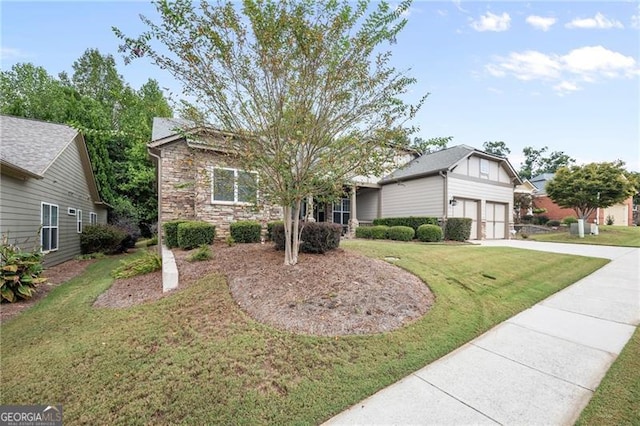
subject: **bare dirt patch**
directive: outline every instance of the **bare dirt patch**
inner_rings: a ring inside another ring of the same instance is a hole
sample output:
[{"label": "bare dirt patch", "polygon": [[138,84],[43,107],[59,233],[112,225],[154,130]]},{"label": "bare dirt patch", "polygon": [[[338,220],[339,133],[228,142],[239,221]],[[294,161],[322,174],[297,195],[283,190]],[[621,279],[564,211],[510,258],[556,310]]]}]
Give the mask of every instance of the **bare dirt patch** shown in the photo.
[{"label": "bare dirt patch", "polygon": [[42,276],[49,280],[45,283],[41,284],[36,287],[36,291],[30,299],[20,301],[13,303],[4,303],[0,304],[0,323],[5,321],[13,317],[24,310],[32,306],[39,300],[45,297],[51,291],[55,288],[73,278],[83,273],[89,265],[96,260],[71,260],[43,270]]},{"label": "bare dirt patch", "polygon": [[109,289],[98,297],[92,306],[96,307],[124,308],[160,299],[167,293],[163,293],[162,284],[162,270],[126,279],[119,279],[115,280]]},{"label": "bare dirt patch", "polygon": [[433,303],[434,298],[427,286],[417,277],[391,264],[339,249],[322,255],[301,254],[297,266],[283,267],[283,253],[275,250],[271,245],[251,244],[238,244],[231,247],[219,245],[214,246],[214,257],[211,261],[190,263],[186,259],[190,253],[178,250],[174,251],[180,275],[180,286],[185,285],[211,272],[217,271],[225,275],[229,283],[231,294],[241,308],[257,321],[282,329],[299,333],[330,336],[354,334],[367,334],[393,330],[421,317]]}]

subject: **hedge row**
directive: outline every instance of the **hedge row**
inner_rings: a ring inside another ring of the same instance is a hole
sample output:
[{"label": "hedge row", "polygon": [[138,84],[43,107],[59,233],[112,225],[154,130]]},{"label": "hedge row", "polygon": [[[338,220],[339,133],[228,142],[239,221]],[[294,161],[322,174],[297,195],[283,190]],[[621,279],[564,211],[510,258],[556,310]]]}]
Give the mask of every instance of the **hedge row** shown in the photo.
[{"label": "hedge row", "polygon": [[165,235],[165,244],[170,248],[177,247],[188,250],[204,245],[208,245],[212,244],[215,237],[215,226],[209,223],[202,221],[193,221],[178,220],[167,222],[163,224]]},{"label": "hedge row", "polygon": [[470,237],[472,222],[472,218],[449,218],[446,222],[444,234],[446,240],[459,241],[467,241]]},{"label": "hedge row", "polygon": [[[342,226],[338,224],[322,222],[310,222],[303,225],[300,241],[301,240],[299,251],[305,253],[323,253],[338,248],[342,232]],[[284,250],[285,246],[285,235],[283,223],[274,223],[271,228],[271,238],[274,242],[277,250]]]},{"label": "hedge row", "polygon": [[260,242],[261,234],[261,226],[259,222],[255,221],[241,221],[230,224],[230,232],[231,236],[235,242],[240,243],[253,243]]},{"label": "hedge row", "polygon": [[417,233],[417,230],[420,226],[425,224],[438,225],[438,219],[434,217],[415,217],[411,216],[409,217],[400,217],[382,218],[378,218],[373,220],[373,225],[384,225],[389,227],[400,226],[405,226],[413,228]]},{"label": "hedge row", "polygon": [[413,228],[406,226],[396,226],[377,225],[369,227],[360,227],[356,228],[356,238],[377,239],[388,239],[402,241],[410,241],[415,237],[415,232]]},{"label": "hedge row", "polygon": [[444,238],[448,240],[459,241],[467,241],[470,237],[472,219],[468,218],[449,218],[445,227],[444,234],[440,226],[433,224],[421,224],[415,232],[412,227],[405,226],[395,226],[377,225],[369,227],[358,227],[356,230],[356,237],[367,239],[389,239],[403,241],[411,241],[414,237],[423,242],[436,242],[440,241]]}]

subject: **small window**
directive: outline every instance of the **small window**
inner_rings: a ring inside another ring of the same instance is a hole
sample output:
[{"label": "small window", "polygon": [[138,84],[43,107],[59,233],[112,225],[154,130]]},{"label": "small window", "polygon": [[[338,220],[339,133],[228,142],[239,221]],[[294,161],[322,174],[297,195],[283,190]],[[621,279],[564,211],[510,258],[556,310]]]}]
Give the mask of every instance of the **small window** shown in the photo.
[{"label": "small window", "polygon": [[58,250],[58,233],[59,229],[58,224],[58,206],[42,202],[41,207],[41,223],[42,227],[41,232],[41,251],[46,252]]},{"label": "small window", "polygon": [[83,223],[82,210],[77,210],[77,233],[82,233],[83,227]]},{"label": "small window", "polygon": [[94,212],[90,212],[90,224],[92,225],[96,225],[98,222],[98,218],[96,213]]},{"label": "small window", "polygon": [[489,160],[485,159],[480,159],[480,172],[481,176],[487,176],[488,178],[489,172]]},{"label": "small window", "polygon": [[257,198],[257,194],[258,178],[257,173],[234,169],[226,168],[212,168],[212,202],[217,203],[235,203],[252,204],[256,202]]},{"label": "small window", "polygon": [[69,207],[68,210],[68,215],[72,216],[76,216],[76,209],[74,208]]}]

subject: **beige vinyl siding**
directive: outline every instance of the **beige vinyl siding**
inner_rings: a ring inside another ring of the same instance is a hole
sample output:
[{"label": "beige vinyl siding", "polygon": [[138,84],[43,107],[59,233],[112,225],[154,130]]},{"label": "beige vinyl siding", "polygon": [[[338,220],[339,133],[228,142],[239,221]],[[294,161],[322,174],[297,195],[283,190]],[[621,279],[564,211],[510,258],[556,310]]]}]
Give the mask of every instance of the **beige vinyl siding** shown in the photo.
[{"label": "beige vinyl siding", "polygon": [[357,200],[356,213],[358,221],[372,221],[378,217],[378,210],[380,190],[375,188],[363,188],[358,191],[356,200]]},{"label": "beige vinyl siding", "polygon": [[[485,182],[457,176],[450,174],[448,181],[448,195],[449,199],[453,197],[458,198],[481,200],[482,204],[480,211],[482,215],[479,219],[485,221],[485,205],[486,201],[508,204],[508,211],[511,212],[513,205],[513,187],[505,183],[492,183],[488,181]],[[509,215],[509,221],[511,221],[512,215]]]},{"label": "beige vinyl siding", "polygon": [[491,160],[486,160],[488,164],[488,174],[481,173],[481,158],[473,155],[472,155],[460,163],[451,173],[455,175],[460,175],[490,180],[491,181],[506,183],[510,183],[511,180],[505,169],[501,166],[500,162]]},{"label": "beige vinyl siding", "polygon": [[0,194],[0,229],[2,233],[9,232],[10,240],[28,248],[40,245],[39,231],[41,224],[41,202],[58,206],[59,224],[58,250],[47,253],[45,257],[45,265],[50,266],[71,259],[80,254],[80,235],[77,231],[77,217],[68,215],[68,207],[83,211],[83,227],[89,223],[89,212],[95,212],[98,216],[98,223],[106,223],[106,208],[95,205],[92,199],[80,158],[77,141],[73,141],[64,150],[44,174],[44,179],[32,179],[22,180],[2,175],[2,190]]},{"label": "beige vinyl siding", "polygon": [[382,187],[382,202],[381,217],[423,216],[442,217],[443,213],[443,202],[444,178],[438,175],[435,176],[387,184]]}]

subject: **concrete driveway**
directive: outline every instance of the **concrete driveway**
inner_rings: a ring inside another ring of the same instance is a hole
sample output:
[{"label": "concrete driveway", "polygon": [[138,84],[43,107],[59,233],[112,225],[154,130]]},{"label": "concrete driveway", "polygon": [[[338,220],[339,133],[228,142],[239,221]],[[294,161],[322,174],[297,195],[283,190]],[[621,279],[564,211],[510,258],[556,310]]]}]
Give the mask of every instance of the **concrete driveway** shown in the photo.
[{"label": "concrete driveway", "polygon": [[574,284],[504,322],[474,340],[332,418],[325,424],[438,424],[443,425],[466,424],[539,424],[568,425],[573,424],[590,399],[605,373],[633,334],[640,320],[640,249],[632,248],[503,240],[482,242],[482,246],[503,246],[612,259],[609,264]]}]

